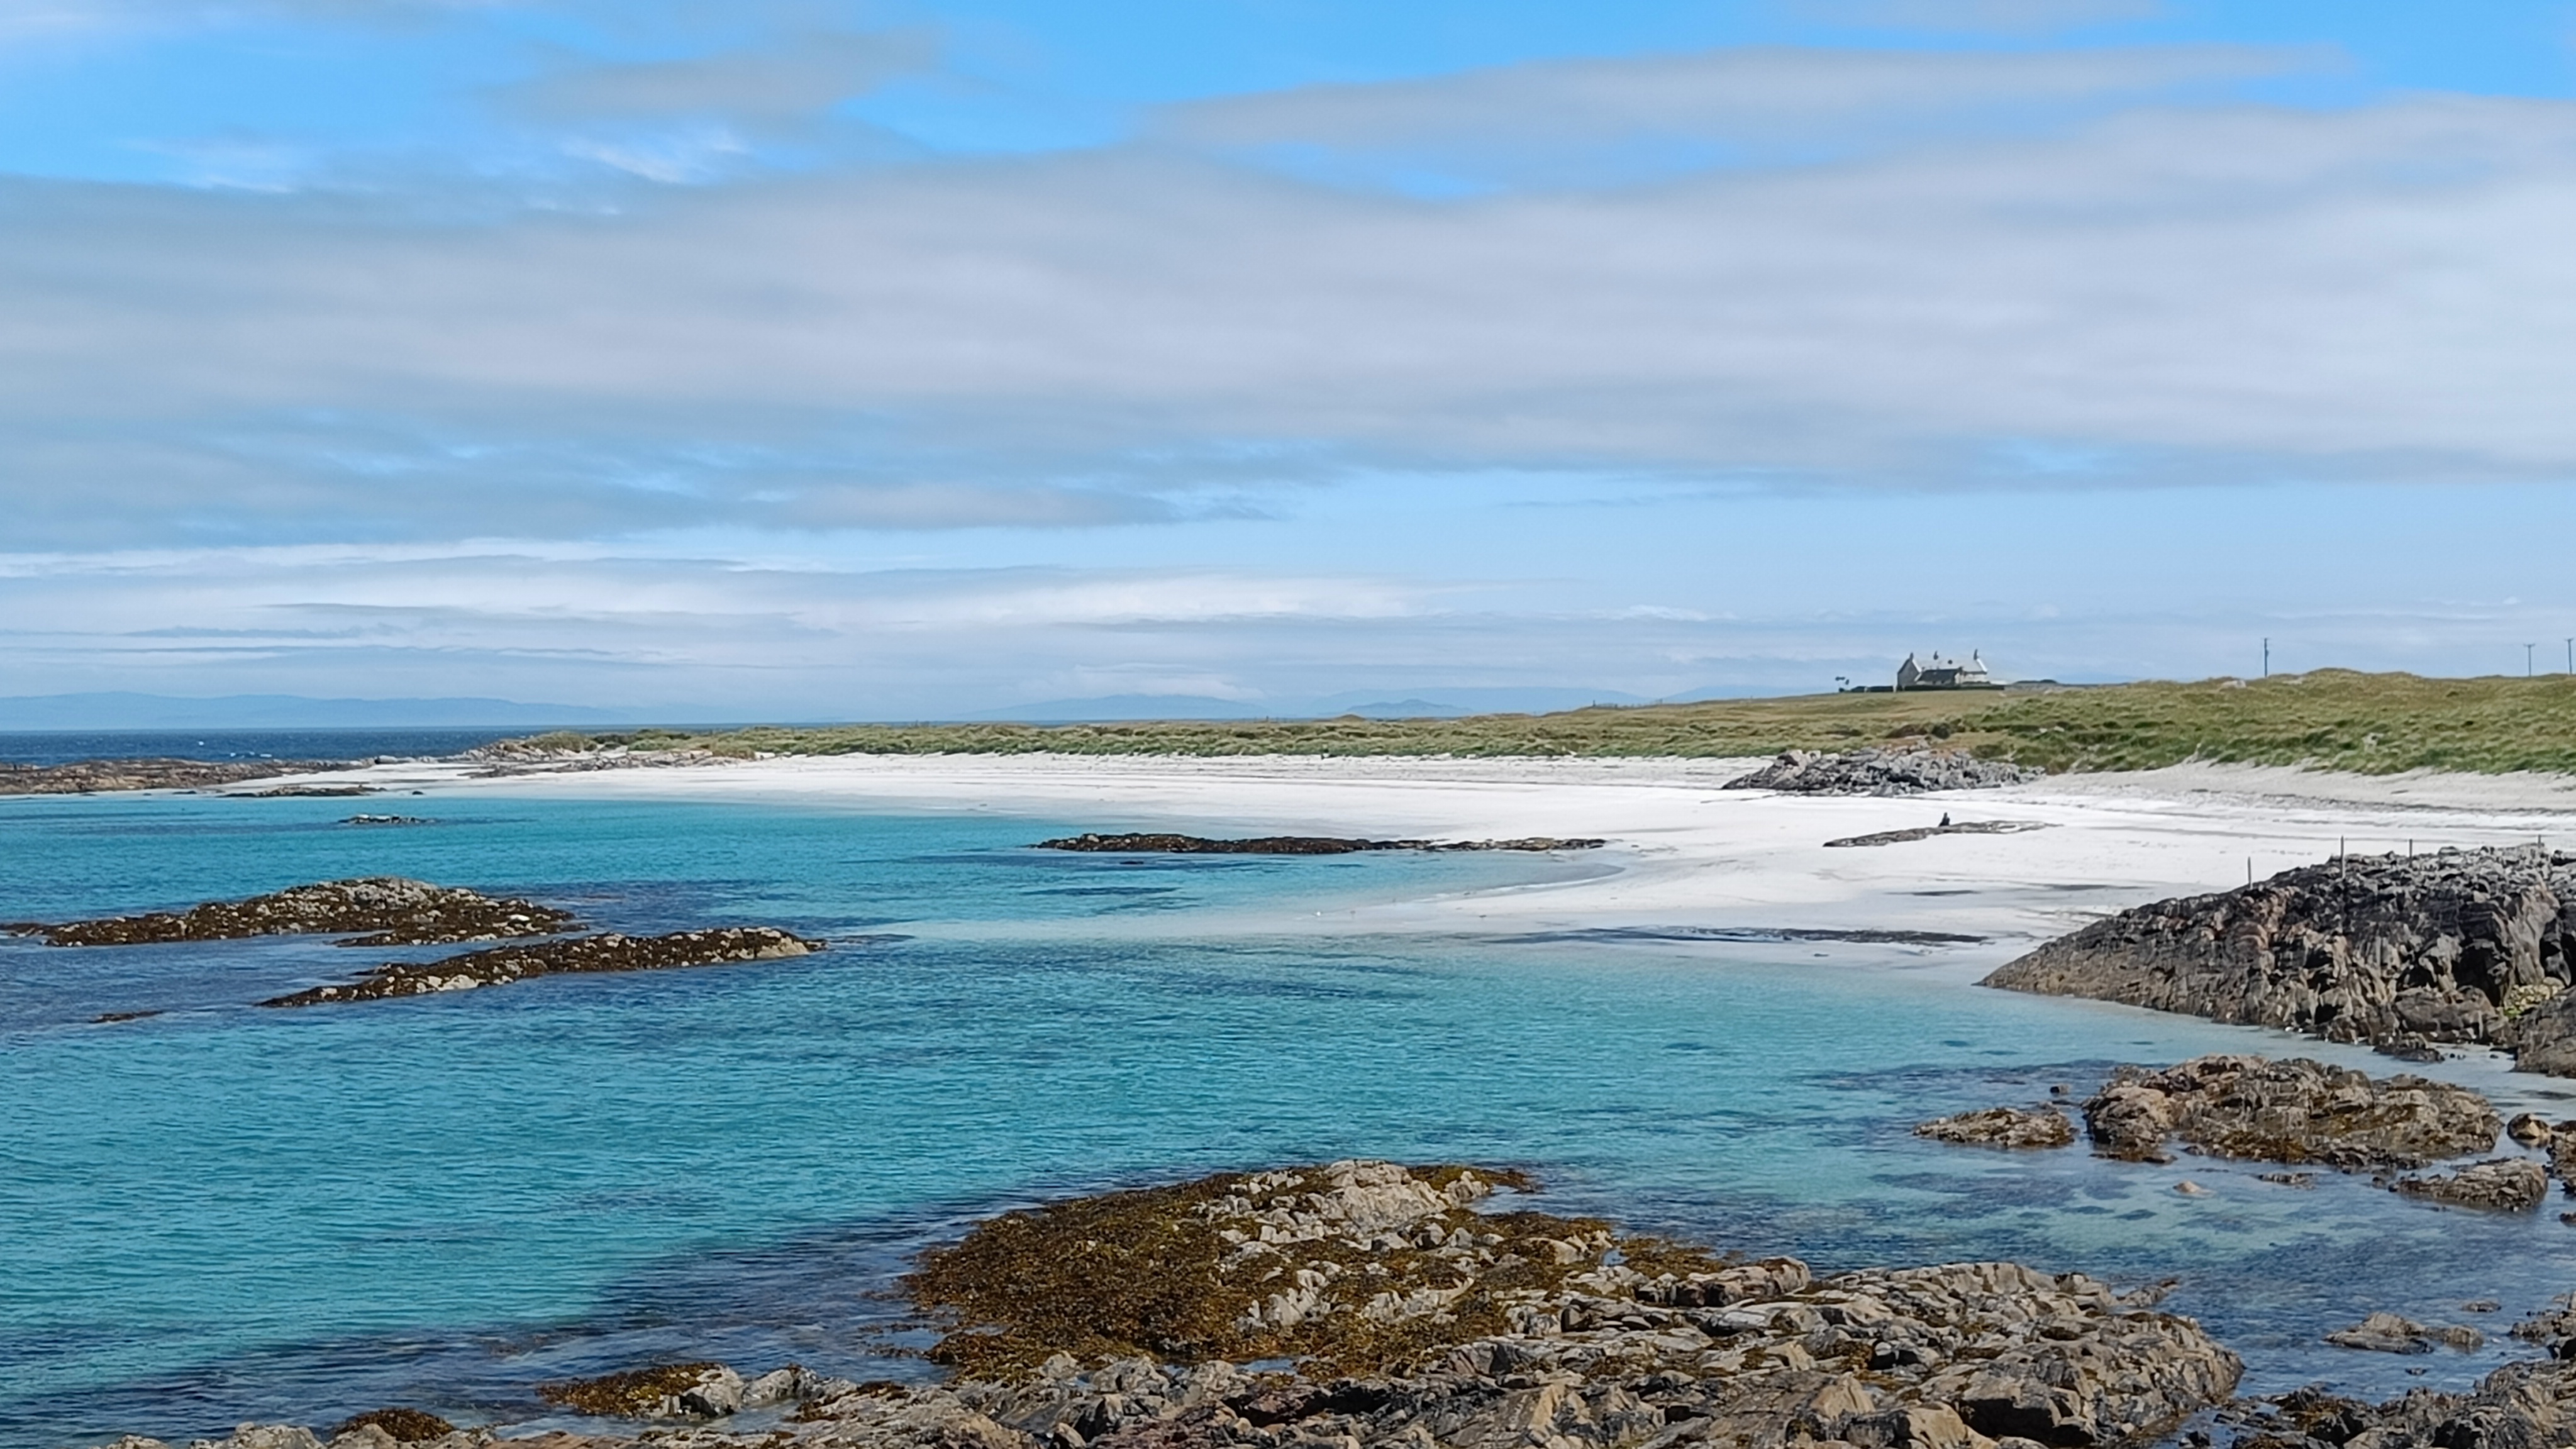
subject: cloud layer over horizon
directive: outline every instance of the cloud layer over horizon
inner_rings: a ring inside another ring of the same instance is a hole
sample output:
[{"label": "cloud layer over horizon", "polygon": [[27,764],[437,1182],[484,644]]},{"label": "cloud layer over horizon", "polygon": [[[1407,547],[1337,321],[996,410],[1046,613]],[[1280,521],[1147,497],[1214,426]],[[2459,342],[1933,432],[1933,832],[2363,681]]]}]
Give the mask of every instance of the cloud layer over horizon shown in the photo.
[{"label": "cloud layer over horizon", "polygon": [[[473,92],[493,135],[554,137],[546,167],[344,156],[251,188],[0,174],[0,592],[15,599],[0,665],[72,689],[209,674],[146,649],[70,667],[85,618],[130,632],[192,623],[191,592],[279,620],[225,677],[253,690],[334,659],[390,693],[493,693],[532,648],[609,702],[818,700],[839,671],[876,671],[883,696],[948,711],[1060,694],[1085,679],[1329,694],[1329,669],[1517,679],[1541,639],[1564,684],[1773,683],[1880,646],[1807,589],[1720,566],[1693,578],[1668,530],[1808,516],[1871,558],[1904,556],[1886,520],[1946,499],[2022,545],[2116,552],[2070,508],[2052,539],[2005,521],[2032,499],[2166,497],[2201,509],[2230,490],[2388,500],[2391,519],[2576,477],[2576,100],[2409,90],[2328,106],[2277,98],[2346,64],[2332,45],[2191,41],[1913,48],[1754,44],[1611,57],[1578,55],[1141,105],[1116,138],[1003,153],[924,149],[866,106],[941,76],[954,42],[935,25],[836,28],[805,17],[762,38],[706,32],[690,51],[554,61]],[[2135,566],[2035,592],[1942,574],[1856,589],[1851,618],[1965,618],[2072,672],[2122,673],[2112,620],[2186,616]],[[2269,616],[2390,610],[2445,638],[2435,595],[2479,583],[2500,619],[2576,606],[2553,574],[2506,582],[2467,556],[2389,577],[2415,531],[2349,541],[2362,572],[2289,596],[2236,590],[2134,657],[2187,661]],[[512,624],[472,607],[496,558],[543,559],[553,590],[511,577]],[[373,602],[319,597],[348,591],[299,547],[373,560]],[[2408,635],[2353,628],[2347,652],[2408,663]],[[1562,533],[1550,508],[1635,519]]]}]

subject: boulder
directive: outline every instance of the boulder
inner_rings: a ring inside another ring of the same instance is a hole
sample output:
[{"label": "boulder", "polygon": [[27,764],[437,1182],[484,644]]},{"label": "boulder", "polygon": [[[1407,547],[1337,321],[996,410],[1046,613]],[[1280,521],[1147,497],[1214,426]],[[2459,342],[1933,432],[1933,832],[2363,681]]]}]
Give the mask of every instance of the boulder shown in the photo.
[{"label": "boulder", "polygon": [[2052,1107],[2026,1109],[1995,1107],[1935,1119],[1918,1124],[1913,1130],[1916,1135],[1946,1142],[2007,1148],[2057,1148],[2072,1145],[2075,1139],[2074,1126],[2064,1113]]},{"label": "boulder", "polygon": [[2044,777],[2043,770],[1999,761],[1981,760],[1964,751],[1917,746],[1893,748],[1868,748],[1836,754],[1790,749],[1764,768],[1726,783],[1726,789],[1763,789],[1802,794],[1896,796],[2017,784]]},{"label": "boulder", "polygon": [[2378,1080],[2357,1071],[2300,1058],[2271,1061],[2253,1056],[2221,1055],[2196,1058],[2163,1070],[2121,1066],[2083,1109],[2096,1154],[2138,1161],[2170,1161],[2167,1143],[2177,1136],[2193,1149],[2214,1156],[2291,1163],[2318,1163],[2348,1170],[2415,1167],[2493,1149],[2502,1124],[2485,1098],[2468,1089],[2405,1074]]},{"label": "boulder", "polygon": [[2040,947],[1990,974],[1983,984],[2006,989],[2108,1000],[2227,1022],[2282,1028],[2340,1042],[2367,1043],[2421,1060],[2436,1059],[2442,1044],[2492,1044],[2512,1049],[2524,1070],[2576,1076],[2576,993],[2569,993],[2571,939],[2576,939],[2576,857],[2527,847],[2411,855],[2347,856],[2216,894],[2163,901],[2121,912]]},{"label": "boulder", "polygon": [[2538,1163],[2523,1159],[2495,1159],[2480,1162],[2450,1173],[2417,1175],[2402,1178],[2392,1185],[2396,1192],[2451,1205],[2496,1211],[2527,1212],[2537,1208],[2547,1195],[2547,1173]]}]

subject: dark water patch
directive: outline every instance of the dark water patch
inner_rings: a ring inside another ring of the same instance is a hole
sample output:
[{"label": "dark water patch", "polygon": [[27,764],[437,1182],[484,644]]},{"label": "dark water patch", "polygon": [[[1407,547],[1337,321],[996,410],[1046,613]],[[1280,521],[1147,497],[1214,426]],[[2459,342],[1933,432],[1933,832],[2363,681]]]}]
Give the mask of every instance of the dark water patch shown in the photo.
[{"label": "dark water patch", "polygon": [[1840,943],[1939,946],[1982,944],[1986,937],[1948,932],[1851,928],[1641,926],[1573,929],[1524,933],[1489,938],[1503,944],[1542,944],[1637,942],[1697,942],[1738,944]]}]

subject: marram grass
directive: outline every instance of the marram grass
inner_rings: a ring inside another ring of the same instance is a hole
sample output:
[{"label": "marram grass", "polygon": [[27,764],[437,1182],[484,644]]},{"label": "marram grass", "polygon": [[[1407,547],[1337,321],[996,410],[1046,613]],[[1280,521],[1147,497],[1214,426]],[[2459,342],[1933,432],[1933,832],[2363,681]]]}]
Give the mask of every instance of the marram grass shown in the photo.
[{"label": "marram grass", "polygon": [[1256,755],[1516,757],[1734,757],[1923,740],[2055,771],[2149,769],[2193,760],[2310,767],[2378,774],[2415,770],[2576,773],[2576,676],[2444,678],[2323,670],[2266,679],[2157,682],[2025,692],[1840,694],[1439,719],[1160,721],[1049,726],[997,723],[760,727],[713,733],[652,730],[624,734],[544,736],[526,743],[553,749],[622,744],[639,750],[702,749],[723,755],[947,754]]}]

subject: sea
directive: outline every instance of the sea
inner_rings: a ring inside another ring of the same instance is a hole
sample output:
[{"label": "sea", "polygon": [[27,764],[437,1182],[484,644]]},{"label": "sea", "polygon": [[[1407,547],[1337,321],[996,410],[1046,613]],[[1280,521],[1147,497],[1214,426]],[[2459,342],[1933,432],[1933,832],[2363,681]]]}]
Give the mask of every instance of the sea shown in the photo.
[{"label": "sea", "polygon": [[[929,1377],[895,1284],[913,1258],[990,1214],[1056,1197],[1229,1170],[1358,1156],[1522,1166],[1545,1185],[1535,1204],[1834,1269],[2003,1257],[2169,1294],[2247,1360],[2252,1391],[2317,1382],[2368,1395],[2464,1384],[2520,1351],[2503,1327],[2576,1284],[2576,1235],[2553,1207],[2524,1218],[2439,1210],[2330,1172],[2305,1189],[2260,1180],[2261,1164],[2101,1162],[2078,1150],[2005,1154],[1919,1140],[1911,1124],[1951,1110],[2089,1094],[2115,1063],[2318,1046],[2151,1012],[1976,989],[1943,950],[1495,935],[1353,935],[1333,923],[1355,907],[1615,871],[1618,856],[1121,857],[1031,850],[1040,838],[1120,823],[993,811],[905,814],[842,805],[605,799],[457,788],[363,802],[422,824],[348,825],[352,801],[165,793],[0,799],[0,920],[54,921],[191,904],[332,878],[389,873],[545,899],[618,931],[766,922],[836,943],[804,959],[630,975],[553,978],[468,993],[290,1011],[252,1003],[404,955],[307,938],[78,950],[0,935],[0,1446],[92,1446],[132,1432],[180,1442],[258,1420],[316,1425],[396,1403],[517,1431],[568,1425],[534,1397],[537,1383],[675,1360],[718,1359],[754,1371],[792,1362],[858,1379]],[[2330,1349],[2320,1336],[2377,1309],[2487,1330],[2485,1350],[2403,1358]]]},{"label": "sea", "polygon": [[346,728],[197,730],[132,730],[0,731],[0,764],[48,766],[93,759],[169,758],[226,762],[263,760],[337,762],[385,757],[430,758],[453,755],[501,740],[545,733],[543,727]]}]

